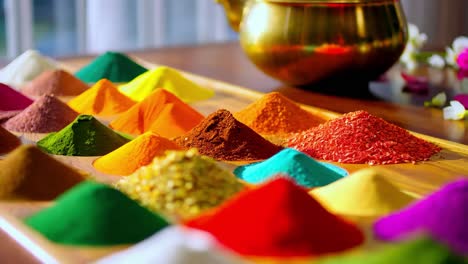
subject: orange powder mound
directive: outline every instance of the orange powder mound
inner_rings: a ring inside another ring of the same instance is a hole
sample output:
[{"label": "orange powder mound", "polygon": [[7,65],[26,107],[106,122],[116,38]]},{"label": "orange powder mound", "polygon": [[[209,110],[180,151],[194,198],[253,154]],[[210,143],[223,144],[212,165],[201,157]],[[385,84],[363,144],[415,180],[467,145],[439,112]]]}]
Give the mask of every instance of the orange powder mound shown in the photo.
[{"label": "orange powder mound", "polygon": [[313,114],[303,109],[296,103],[277,92],[273,92],[265,95],[242,110],[234,114],[235,118],[248,126],[258,133],[265,135],[278,135],[303,131],[319,125],[327,121],[325,117]]},{"label": "orange powder mound", "polygon": [[11,151],[20,145],[20,140],[14,135],[1,126],[0,127],[0,155],[3,154],[7,153]]},{"label": "orange powder mound", "polygon": [[149,131],[154,132],[165,138],[174,138],[182,135],[186,133],[201,122],[204,118],[202,114],[183,102],[177,97],[171,93],[163,89],[157,89],[143,101],[135,105],[126,112],[120,115],[117,119],[110,123],[111,128],[128,134],[139,135]]},{"label": "orange powder mound", "polygon": [[140,167],[150,164],[155,157],[163,155],[166,150],[180,150],[182,149],[170,140],[159,136],[152,132],[148,132],[141,135],[135,139],[112,152],[94,161],[93,166],[99,171],[107,174],[120,175],[129,175],[136,171]]},{"label": "orange powder mound", "polygon": [[67,103],[69,106],[76,111],[82,114],[102,116],[112,116],[126,111],[137,103],[133,101],[128,97],[119,92],[117,87],[113,83],[106,79],[102,79],[89,89]]},{"label": "orange powder mound", "polygon": [[28,84],[22,88],[22,92],[27,95],[34,96],[39,96],[53,94],[57,96],[75,96],[80,94],[87,90],[88,86],[84,83],[69,73],[63,70],[50,70],[44,72]]}]

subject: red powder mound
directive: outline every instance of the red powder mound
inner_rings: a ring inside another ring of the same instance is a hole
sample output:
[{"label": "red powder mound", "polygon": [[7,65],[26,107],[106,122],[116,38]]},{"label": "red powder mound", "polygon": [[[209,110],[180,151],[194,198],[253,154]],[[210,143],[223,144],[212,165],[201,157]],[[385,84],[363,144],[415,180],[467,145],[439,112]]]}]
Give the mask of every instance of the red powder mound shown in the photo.
[{"label": "red powder mound", "polygon": [[53,94],[57,96],[73,96],[78,95],[87,90],[88,86],[80,80],[75,77],[69,73],[63,70],[50,70],[44,72],[24,87],[23,86],[22,93],[33,96],[40,96],[49,94]]},{"label": "red powder mound", "polygon": [[4,154],[7,153],[11,151],[20,145],[20,141],[16,136],[12,134],[2,127],[0,125],[0,154]]},{"label": "red powder mound", "polygon": [[309,257],[342,251],[360,245],[364,240],[363,234],[356,226],[329,212],[325,209],[304,189],[294,184],[291,180],[284,178],[278,178],[257,188],[242,193],[225,203],[214,211],[192,220],[186,223],[187,226],[207,231],[212,234],[224,245],[243,255],[263,257]]},{"label": "red powder mound", "polygon": [[7,85],[0,83],[0,111],[7,111],[22,110],[24,109],[33,103],[33,101],[27,97],[20,93],[15,90]]},{"label": "red powder mound", "polygon": [[19,132],[38,133],[46,133],[59,131],[73,121],[79,115],[67,105],[52,95],[46,95],[37,99],[34,103],[19,114],[7,121],[4,125],[5,128],[11,131]]},{"label": "red powder mound", "polygon": [[288,146],[296,149],[309,155],[314,158],[331,161],[345,163],[363,164],[366,163],[370,165],[381,164],[391,164],[406,163],[429,160],[431,156],[439,152],[441,148],[429,142],[423,140],[414,136],[404,129],[389,123],[364,111],[358,111],[349,113],[320,125],[319,126],[292,136],[288,141]]}]

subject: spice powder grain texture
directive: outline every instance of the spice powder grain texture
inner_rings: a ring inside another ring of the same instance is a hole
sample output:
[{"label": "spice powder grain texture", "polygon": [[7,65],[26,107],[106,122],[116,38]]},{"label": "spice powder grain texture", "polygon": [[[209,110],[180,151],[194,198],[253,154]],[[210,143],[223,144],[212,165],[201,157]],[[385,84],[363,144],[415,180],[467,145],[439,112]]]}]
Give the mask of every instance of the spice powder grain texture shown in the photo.
[{"label": "spice powder grain texture", "polygon": [[441,148],[431,143],[416,137],[412,135],[407,131],[380,118],[372,115],[365,111],[356,111],[344,115],[340,117],[327,122],[309,130],[291,136],[288,140],[288,146],[303,152],[315,158],[342,163],[378,165],[383,164],[415,163],[415,162],[428,160],[435,154],[439,152]]}]

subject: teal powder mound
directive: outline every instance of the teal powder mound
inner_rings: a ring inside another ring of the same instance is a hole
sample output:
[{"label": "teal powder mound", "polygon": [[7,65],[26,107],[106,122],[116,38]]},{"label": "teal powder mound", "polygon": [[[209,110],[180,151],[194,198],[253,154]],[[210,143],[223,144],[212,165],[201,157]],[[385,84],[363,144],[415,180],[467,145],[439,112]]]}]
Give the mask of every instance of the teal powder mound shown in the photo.
[{"label": "teal powder mound", "polygon": [[148,70],[122,53],[112,52],[106,52],[98,57],[90,63],[75,73],[75,76],[82,81],[88,83],[94,83],[104,78],[110,80],[111,82],[122,83],[129,82],[139,75],[147,71]]},{"label": "teal powder mound", "polygon": [[109,153],[130,141],[129,139],[115,132],[111,129],[107,127],[92,116],[88,115],[80,115],[73,122],[63,129],[58,132],[50,134],[41,140],[37,142],[38,147],[50,154],[70,156],[101,156]]},{"label": "teal powder mound", "polygon": [[317,264],[468,264],[468,260],[459,255],[457,255],[444,245],[440,244],[429,238],[419,238],[415,240],[405,242],[401,244],[386,246],[377,252],[355,255],[349,255],[334,257],[317,262]]},{"label": "teal powder mound", "polygon": [[307,155],[294,149],[286,148],[265,161],[238,167],[234,170],[234,174],[239,178],[249,183],[256,184],[262,183],[269,180],[279,174],[283,174],[293,178],[298,185],[309,188],[324,186],[340,179],[348,174],[346,170],[332,164],[319,162],[311,158]]},{"label": "teal powder mound", "polygon": [[85,245],[104,246],[136,243],[150,236],[169,225],[166,220],[144,208],[117,190],[105,185],[92,182],[86,182],[78,185],[59,197],[53,206],[43,210],[25,219],[27,225],[40,233],[53,242],[71,245]]}]

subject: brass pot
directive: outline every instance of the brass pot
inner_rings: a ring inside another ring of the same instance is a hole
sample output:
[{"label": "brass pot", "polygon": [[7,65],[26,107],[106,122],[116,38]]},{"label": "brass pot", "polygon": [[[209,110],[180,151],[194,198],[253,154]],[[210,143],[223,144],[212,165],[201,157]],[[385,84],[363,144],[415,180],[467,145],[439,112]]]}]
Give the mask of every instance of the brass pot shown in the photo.
[{"label": "brass pot", "polygon": [[[228,12],[231,24],[235,28],[240,20],[239,30],[241,46],[249,58],[256,66],[267,74],[283,82],[294,85],[306,85],[326,80],[370,80],[376,78],[390,68],[398,59],[402,53],[407,41],[407,23],[399,0],[240,0],[222,0],[224,5]],[[241,14],[233,14],[235,10],[242,10]]]}]

